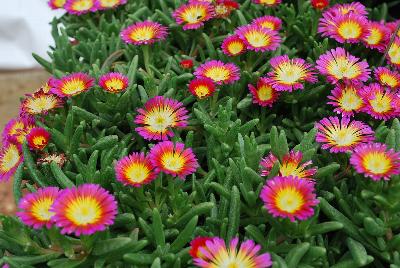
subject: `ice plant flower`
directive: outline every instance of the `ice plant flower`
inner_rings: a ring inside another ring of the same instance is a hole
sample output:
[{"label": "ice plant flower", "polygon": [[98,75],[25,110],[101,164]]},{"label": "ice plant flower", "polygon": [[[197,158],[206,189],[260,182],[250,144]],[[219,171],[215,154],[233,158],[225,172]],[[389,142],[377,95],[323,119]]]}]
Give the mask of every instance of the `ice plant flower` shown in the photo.
[{"label": "ice plant flower", "polygon": [[262,159],[260,163],[261,169],[261,176],[268,176],[276,163],[279,163],[279,176],[292,176],[303,179],[312,179],[318,169],[315,167],[308,167],[312,164],[312,160],[304,162],[302,160],[304,155],[299,151],[290,150],[290,152],[284,155],[280,163],[279,160],[276,156],[271,153],[266,157]]},{"label": "ice plant flower", "polygon": [[49,111],[63,106],[64,102],[61,98],[54,94],[46,93],[42,89],[34,93],[26,95],[21,104],[20,108],[21,114],[36,115],[43,114],[47,114]]},{"label": "ice plant flower", "polygon": [[233,238],[227,246],[224,240],[218,237],[214,237],[204,242],[206,246],[202,246],[197,250],[200,252],[200,256],[193,259],[193,263],[198,267],[208,268],[219,267],[235,267],[258,268],[266,268],[272,266],[272,261],[269,253],[260,254],[261,246],[257,244],[252,240],[247,240],[241,243],[238,250],[239,238]]},{"label": "ice plant flower", "polygon": [[371,178],[372,180],[377,181],[382,179],[389,180],[391,176],[400,174],[400,152],[396,152],[392,149],[387,148],[386,144],[374,143],[370,143],[368,144],[364,144],[356,147],[351,156],[350,162],[357,172]]},{"label": "ice plant flower", "polygon": [[90,89],[94,84],[94,80],[95,79],[84,73],[72,73],[72,74],[65,76],[60,79],[55,79],[51,80],[51,93],[55,94],[61,97],[70,97],[75,96]]},{"label": "ice plant flower", "polygon": [[384,52],[386,48],[387,44],[389,40],[390,34],[387,28],[386,28],[384,24],[377,22],[373,21],[369,21],[371,22],[368,22],[369,34],[367,35],[363,38],[363,42],[366,46],[367,47],[372,49],[376,49],[381,52]]},{"label": "ice plant flower", "polygon": [[310,180],[300,179],[292,176],[286,177],[278,176],[267,181],[262,190],[260,196],[266,207],[267,211],[275,217],[285,218],[289,218],[292,222],[296,220],[305,220],[314,215],[314,208],[319,203],[315,193],[315,183]]},{"label": "ice plant flower", "polygon": [[254,24],[247,25],[241,26],[235,30],[235,34],[239,36],[245,43],[248,50],[259,51],[263,52],[266,51],[273,51],[277,49],[280,45],[281,39],[277,31],[270,30]]},{"label": "ice plant flower", "polygon": [[114,72],[110,73],[109,73],[102,75],[99,79],[99,86],[103,88],[105,90],[111,93],[118,93],[125,90],[128,87],[129,83],[128,78],[124,75],[120,73]]},{"label": "ice plant flower", "polygon": [[339,47],[329,51],[324,54],[322,54],[316,62],[316,67],[322,75],[326,76],[328,81],[332,83],[336,83],[341,80],[348,82],[352,82],[356,83],[363,82],[367,81],[369,79],[370,71],[368,63],[365,61],[360,62],[358,58],[351,55],[345,50]]},{"label": "ice plant flower", "polygon": [[224,84],[231,84],[240,79],[240,70],[235,64],[231,63],[225,63],[221,61],[217,60],[212,60],[207,62],[206,62],[201,65],[196,69],[194,73],[197,78],[209,78],[219,85]]},{"label": "ice plant flower", "polygon": [[20,145],[25,141],[26,136],[30,132],[32,128],[36,127],[34,119],[33,119],[29,117],[21,117],[17,119],[11,119],[7,124],[3,132],[3,142],[7,143],[8,142],[13,142]]},{"label": "ice plant flower", "polygon": [[241,39],[236,35],[231,35],[224,39],[221,46],[223,53],[228,56],[236,56],[241,54],[245,52],[246,50],[246,45],[242,39]]},{"label": "ice plant flower", "polygon": [[214,7],[211,3],[205,2],[195,1],[197,2],[193,2],[186,4],[184,4],[174,11],[172,15],[175,19],[177,24],[183,24],[183,30],[190,30],[199,28],[203,26],[205,22],[211,19],[215,16],[215,12]]},{"label": "ice plant flower", "polygon": [[98,7],[95,0],[66,0],[66,2],[64,6],[64,8],[68,13],[76,15],[81,15],[89,12],[93,12],[97,11]]},{"label": "ice plant flower", "polygon": [[393,92],[389,90],[384,88],[378,83],[373,83],[363,89],[361,93],[366,104],[363,110],[374,118],[380,120],[388,120],[395,117],[399,115],[399,105],[398,107],[400,96]]},{"label": "ice plant flower", "polygon": [[182,103],[173,99],[165,98],[162,96],[156,96],[146,102],[143,108],[139,108],[137,111],[138,114],[134,121],[136,124],[143,125],[135,129],[142,137],[148,140],[166,140],[170,137],[175,136],[171,128],[181,128],[187,126],[188,112]]},{"label": "ice plant flower", "polygon": [[360,121],[355,120],[351,121],[349,117],[344,117],[340,120],[338,117],[327,117],[329,118],[324,118],[315,125],[318,131],[316,135],[316,141],[322,144],[322,149],[330,149],[330,153],[336,153],[349,151],[353,149],[360,144],[370,142],[374,140],[374,132],[371,127],[364,123]]},{"label": "ice plant flower", "polygon": [[128,185],[136,187],[140,187],[145,184],[148,184],[153,181],[156,177],[157,173],[154,172],[154,168],[151,163],[148,157],[143,153],[133,153],[125,157],[124,157],[117,162],[115,166],[116,177],[118,181],[125,185]]},{"label": "ice plant flower", "polygon": [[356,1],[354,2],[342,4],[337,4],[327,10],[326,13],[328,13],[334,16],[342,15],[353,14],[365,17],[369,14],[368,13],[365,6],[359,2]]},{"label": "ice plant flower", "polygon": [[38,127],[34,127],[36,128],[32,128],[26,137],[27,143],[30,148],[36,150],[42,150],[48,145],[50,138],[51,137],[49,132],[47,132],[44,128]]},{"label": "ice plant flower", "polygon": [[299,58],[289,59],[288,55],[281,55],[283,56],[278,56],[271,59],[270,63],[272,67],[272,71],[268,75],[267,81],[271,84],[274,89],[278,91],[291,91],[304,88],[303,82],[308,81],[306,82],[314,83],[317,81],[316,74],[313,67],[304,60]]},{"label": "ice plant flower", "polygon": [[366,38],[367,38],[370,33],[368,25],[368,20],[361,16],[351,13],[344,15],[339,15],[334,17],[328,16],[323,16],[320,20],[318,28],[318,32],[324,37],[329,37],[334,39],[338,42],[343,43],[357,43]]},{"label": "ice plant flower", "polygon": [[272,86],[267,80],[266,78],[261,77],[258,81],[256,87],[250,84],[248,85],[250,93],[252,94],[253,99],[253,103],[259,104],[259,105],[264,107],[267,106],[272,107],[273,104],[278,100],[280,93],[275,90]]},{"label": "ice plant flower", "polygon": [[193,60],[189,59],[185,59],[187,60],[181,60],[180,62],[180,66],[185,69],[189,69],[193,68]]},{"label": "ice plant flower", "polygon": [[254,0],[252,1],[256,4],[264,5],[270,7],[276,6],[280,4],[283,1],[281,0]]},{"label": "ice plant flower", "polygon": [[319,10],[323,10],[325,8],[329,5],[329,0],[311,0],[311,4],[313,7],[314,8]]},{"label": "ice plant flower", "polygon": [[7,181],[15,172],[17,168],[23,160],[23,156],[21,150],[20,145],[15,144],[11,142],[10,142],[6,144],[0,149],[0,182],[3,181]]},{"label": "ice plant flower", "polygon": [[233,10],[237,9],[239,8],[239,4],[236,2],[232,0],[216,0],[214,8],[216,17],[219,18],[224,18],[229,16]]},{"label": "ice plant flower", "polygon": [[391,88],[392,90],[396,90],[400,88],[400,73],[396,71],[392,71],[389,69],[385,67],[379,67],[374,70],[374,75],[376,80],[382,85]]},{"label": "ice plant flower", "polygon": [[192,257],[193,258],[199,258],[203,256],[199,250],[200,248],[205,246],[207,241],[212,240],[212,238],[210,237],[197,237],[191,241],[190,244],[190,248],[189,253]]},{"label": "ice plant flower", "polygon": [[395,40],[390,47],[387,54],[387,57],[390,63],[391,64],[399,69],[400,69],[400,37],[397,37],[393,40]]},{"label": "ice plant flower", "polygon": [[186,176],[195,172],[199,165],[195,156],[191,148],[183,148],[186,146],[184,144],[179,142],[175,144],[170,141],[164,141],[157,144],[151,148],[149,155],[150,160],[152,164],[156,169],[157,172],[163,172],[179,178],[183,180]]},{"label": "ice plant flower", "polygon": [[216,89],[216,87],[214,83],[211,79],[207,78],[196,78],[189,83],[189,90],[191,94],[200,99],[203,99],[213,95]]},{"label": "ice plant flower", "polygon": [[331,95],[327,98],[331,100],[326,103],[335,107],[334,112],[335,112],[344,116],[352,116],[356,113],[361,111],[365,104],[363,99],[359,92],[359,86],[350,83],[344,84],[345,83],[340,83],[335,86],[335,88],[331,91]]},{"label": "ice plant flower", "polygon": [[168,33],[168,29],[164,26],[159,23],[150,21],[144,21],[142,22],[138,22],[122,30],[120,35],[122,39],[125,43],[137,45],[148,45],[163,40],[167,37]]},{"label": "ice plant flower", "polygon": [[51,228],[53,224],[51,217],[55,214],[49,210],[57,198],[59,194],[59,187],[46,187],[44,188],[38,188],[37,192],[31,193],[26,194],[19,202],[18,207],[20,211],[16,213],[16,214],[24,224],[32,227],[35,229],[39,229],[45,226],[48,228]]},{"label": "ice plant flower", "polygon": [[267,15],[269,16],[264,16],[257,18],[252,21],[252,24],[258,25],[259,26],[270,30],[279,31],[281,27],[282,23],[281,19],[280,19],[277,17]]},{"label": "ice plant flower", "polygon": [[58,9],[63,8],[65,3],[66,3],[66,0],[49,0],[48,2],[48,6],[49,5],[51,9]]},{"label": "ice plant flower", "polygon": [[37,160],[37,164],[40,165],[49,164],[53,162],[54,162],[61,168],[63,167],[67,160],[65,156],[65,154],[59,154],[55,153],[51,154],[45,153],[38,159]]},{"label": "ice plant flower", "polygon": [[117,203],[113,195],[98,185],[96,184],[84,184],[77,187],[69,188],[62,191],[50,209],[54,214],[51,219],[55,222],[55,225],[61,229],[61,234],[70,234],[74,233],[76,236],[85,235],[89,235],[99,231],[104,231],[106,227],[113,224],[117,211]]},{"label": "ice plant flower", "polygon": [[120,5],[126,4],[127,2],[127,0],[96,0],[98,5],[98,9],[102,10],[107,9],[114,8]]}]

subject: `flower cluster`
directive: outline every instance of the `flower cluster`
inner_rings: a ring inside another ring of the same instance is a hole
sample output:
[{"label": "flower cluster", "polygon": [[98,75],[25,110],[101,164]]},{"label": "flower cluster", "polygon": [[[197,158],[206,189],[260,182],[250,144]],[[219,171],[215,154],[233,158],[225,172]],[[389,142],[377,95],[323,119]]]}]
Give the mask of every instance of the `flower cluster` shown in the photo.
[{"label": "flower cluster", "polygon": [[65,9],[69,14],[78,15],[82,15],[91,12],[95,12],[101,10],[105,10],[115,8],[119,6],[127,3],[127,0],[49,0],[48,5],[53,9]]}]

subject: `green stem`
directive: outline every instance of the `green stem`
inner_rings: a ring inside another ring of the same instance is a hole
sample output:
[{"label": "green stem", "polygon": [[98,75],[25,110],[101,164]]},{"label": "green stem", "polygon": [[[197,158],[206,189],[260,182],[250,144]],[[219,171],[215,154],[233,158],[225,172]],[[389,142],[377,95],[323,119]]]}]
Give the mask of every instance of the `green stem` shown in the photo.
[{"label": "green stem", "polygon": [[217,113],[217,104],[219,93],[219,91],[216,91],[211,99],[211,105],[210,103],[211,112],[213,115]]},{"label": "green stem", "polygon": [[150,67],[150,49],[149,45],[141,45],[142,49],[144,61],[145,69],[148,74],[152,79],[154,76],[153,72]]}]

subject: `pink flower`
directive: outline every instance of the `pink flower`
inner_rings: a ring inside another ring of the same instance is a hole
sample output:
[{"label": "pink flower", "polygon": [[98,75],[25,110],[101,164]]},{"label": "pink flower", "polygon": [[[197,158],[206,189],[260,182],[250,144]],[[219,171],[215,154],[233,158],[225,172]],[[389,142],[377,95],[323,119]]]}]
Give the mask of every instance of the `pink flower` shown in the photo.
[{"label": "pink flower", "polygon": [[129,85],[129,83],[128,78],[124,75],[120,73],[112,72],[113,73],[109,73],[102,75],[99,79],[99,86],[103,88],[105,90],[111,93],[118,93],[125,90]]},{"label": "pink flower", "polygon": [[236,29],[235,33],[246,45],[248,50],[259,51],[263,52],[266,51],[273,51],[277,49],[280,45],[281,39],[277,31],[269,30],[271,29],[264,28],[258,25],[253,24],[251,25],[245,25],[240,27]]},{"label": "pink flower", "polygon": [[184,4],[174,11],[172,15],[175,19],[178,24],[183,24],[183,30],[190,30],[199,28],[203,26],[205,22],[215,17],[215,12],[214,8],[212,4],[207,2],[195,1],[196,2],[191,2],[187,4]]},{"label": "pink flower", "polygon": [[68,13],[76,15],[81,15],[85,14],[89,12],[94,12],[98,10],[98,6],[95,0],[66,0],[66,2],[64,6],[64,8]]},{"label": "pink flower", "polygon": [[349,83],[345,84],[339,82],[332,91],[330,96],[327,97],[332,101],[326,103],[335,107],[334,112],[338,113],[343,115],[341,116],[352,116],[356,113],[360,112],[365,105],[365,103],[360,93],[360,89],[364,85],[358,85]]},{"label": "pink flower", "polygon": [[259,17],[253,20],[252,23],[253,24],[260,26],[263,28],[265,28],[271,30],[279,31],[281,27],[282,23],[281,19],[280,19],[277,17],[267,15],[269,16],[265,16]]},{"label": "pink flower", "polygon": [[122,39],[125,43],[137,45],[148,45],[163,40],[167,37],[168,33],[168,28],[156,22],[148,21],[144,21],[142,22],[138,22],[133,24],[122,30],[120,35]]},{"label": "pink flower", "polygon": [[278,100],[280,93],[273,88],[266,78],[260,78],[257,83],[256,87],[250,84],[248,85],[250,93],[252,94],[253,98],[253,103],[259,104],[259,105],[263,107],[267,106],[272,107],[273,104]]},{"label": "pink flower", "polygon": [[236,35],[231,35],[224,39],[221,46],[223,53],[228,56],[236,56],[244,53],[245,51],[246,53],[246,45],[242,39],[241,39]]},{"label": "pink flower", "polygon": [[208,78],[214,81],[217,85],[226,84],[231,84],[240,79],[240,70],[235,64],[231,63],[225,63],[221,61],[217,60],[211,60],[201,65],[196,69],[194,73],[196,77],[201,78]]}]

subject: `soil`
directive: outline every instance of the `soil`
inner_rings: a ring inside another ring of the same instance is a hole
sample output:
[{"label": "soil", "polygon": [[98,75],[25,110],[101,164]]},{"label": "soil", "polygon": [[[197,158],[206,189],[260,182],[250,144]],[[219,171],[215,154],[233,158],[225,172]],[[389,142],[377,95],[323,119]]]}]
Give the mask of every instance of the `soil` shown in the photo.
[{"label": "soil", "polygon": [[[34,91],[47,81],[49,74],[43,70],[39,69],[32,69],[34,70],[18,71],[0,71],[0,129],[1,133],[8,120],[18,116],[20,99],[26,94]],[[12,180],[0,184],[0,214],[10,215],[15,213],[16,207],[13,197],[12,190]]]}]

